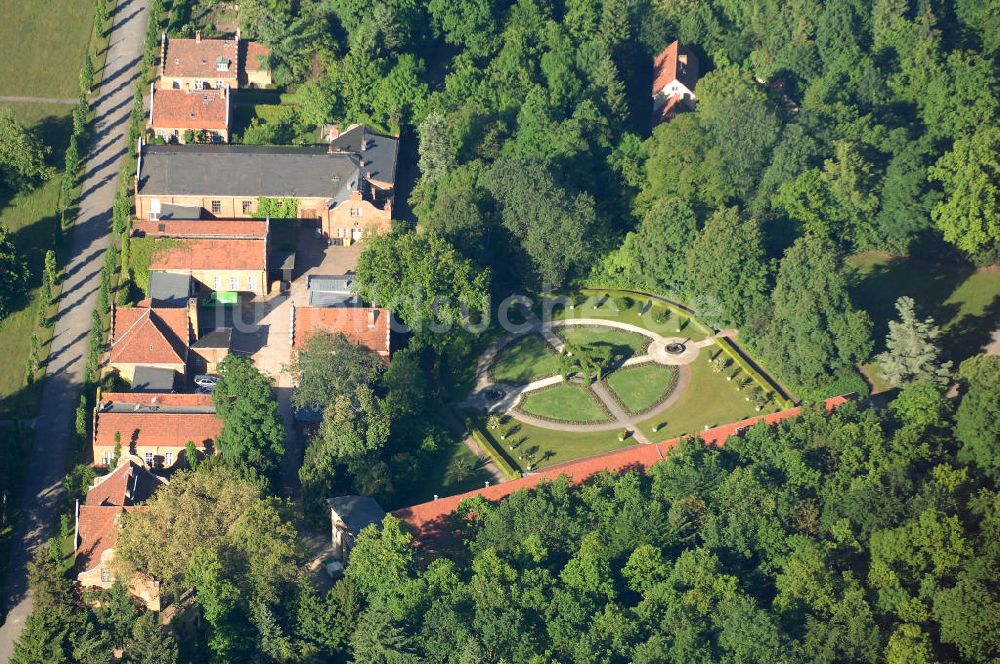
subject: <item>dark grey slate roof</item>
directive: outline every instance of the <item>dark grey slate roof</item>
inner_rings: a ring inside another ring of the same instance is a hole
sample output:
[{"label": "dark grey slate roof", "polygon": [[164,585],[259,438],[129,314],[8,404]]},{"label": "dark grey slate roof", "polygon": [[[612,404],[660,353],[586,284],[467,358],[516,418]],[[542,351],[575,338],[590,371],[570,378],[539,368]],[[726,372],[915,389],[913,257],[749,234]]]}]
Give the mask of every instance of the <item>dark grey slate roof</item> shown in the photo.
[{"label": "dark grey slate roof", "polygon": [[158,303],[174,306],[185,306],[191,293],[191,279],[190,275],[156,271],[150,271],[149,276],[149,297]]},{"label": "dark grey slate roof", "polygon": [[174,390],[175,375],[175,371],[171,369],[138,365],[135,369],[132,385],[132,392],[153,393],[170,392]]},{"label": "dark grey slate roof", "polygon": [[151,145],[143,147],[138,192],[145,195],[177,195],[254,197],[312,197],[332,199],[339,202],[348,198],[352,190],[358,189],[360,173],[355,154],[330,152],[324,147],[281,147],[238,145]]},{"label": "dark grey slate roof", "polygon": [[191,206],[168,203],[161,205],[161,210],[159,218],[165,220],[201,220],[203,209],[199,206]]},{"label": "dark grey slate roof", "polygon": [[191,345],[192,348],[211,348],[209,349],[224,348],[231,348],[232,328],[217,328],[199,337],[200,338]]},{"label": "dark grey slate roof", "polygon": [[372,524],[381,524],[386,514],[377,502],[373,498],[366,496],[344,496],[328,499],[329,506],[345,523],[350,533],[356,535],[365,527]]},{"label": "dark grey slate roof", "polygon": [[363,125],[358,125],[342,133],[330,143],[334,150],[358,154],[365,161],[365,170],[370,178],[383,182],[394,183],[398,153],[399,139],[388,137],[372,133]]},{"label": "dark grey slate roof", "polygon": [[308,277],[309,305],[315,307],[359,306],[361,302],[354,292],[354,277],[350,274],[344,275],[312,275]]}]

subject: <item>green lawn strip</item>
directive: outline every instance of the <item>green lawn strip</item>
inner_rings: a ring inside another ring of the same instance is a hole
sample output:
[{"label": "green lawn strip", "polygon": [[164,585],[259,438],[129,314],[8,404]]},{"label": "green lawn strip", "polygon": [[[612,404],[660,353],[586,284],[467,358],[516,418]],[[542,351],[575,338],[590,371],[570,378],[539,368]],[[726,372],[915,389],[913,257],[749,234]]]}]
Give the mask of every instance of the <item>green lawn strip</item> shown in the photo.
[{"label": "green lawn strip", "polygon": [[540,334],[531,334],[510,344],[500,350],[491,371],[492,377],[495,381],[518,385],[522,385],[543,377],[554,375],[559,372],[558,355]]},{"label": "green lawn strip", "polygon": [[941,343],[949,358],[959,361],[978,353],[1000,321],[1000,270],[993,268],[977,271],[967,265],[941,265],[913,259],[866,253],[849,257],[847,262],[856,269],[859,278],[851,293],[854,304],[872,315],[875,353],[883,351],[889,321],[896,318],[895,303],[900,296],[910,296],[916,301],[919,315],[933,317],[944,332]]},{"label": "green lawn strip", "polygon": [[652,363],[618,369],[606,377],[605,382],[624,408],[632,414],[642,413],[667,398],[677,383],[678,371],[674,368]]},{"label": "green lawn strip", "polygon": [[554,386],[541,389],[525,395],[519,407],[525,414],[556,421],[578,423],[600,423],[609,421],[609,417],[600,403],[588,388],[567,383],[561,383]]},{"label": "green lawn strip", "polygon": [[45,250],[52,247],[57,225],[56,210],[60,187],[60,174],[33,191],[19,194],[0,211],[0,222],[11,231],[20,255],[25,259],[29,269],[29,289],[19,308],[0,321],[0,357],[4,358],[4,370],[0,372],[0,413],[11,415],[31,413],[37,401],[37,384],[27,387],[25,368],[30,349],[31,333],[36,333],[41,343],[39,359],[42,364],[48,354],[51,328],[36,328],[39,287],[43,270]]},{"label": "green lawn strip", "polygon": [[534,471],[550,466],[630,446],[636,443],[631,436],[622,442],[617,439],[621,432],[616,430],[598,432],[568,433],[526,424],[508,416],[501,429],[507,436],[501,441],[499,432],[487,429],[486,422],[487,416],[481,412],[469,415],[477,425],[481,432],[504,450],[522,472],[530,463]]},{"label": "green lawn strip", "polygon": [[[703,340],[707,335],[686,317],[681,317],[664,305],[650,297],[628,296],[632,305],[624,309],[617,306],[614,291],[583,289],[569,296],[577,303],[573,309],[566,307],[556,307],[552,313],[552,320],[575,318],[595,318],[612,320],[637,326],[666,337],[682,337],[695,341]],[[652,301],[652,308],[646,306]],[[643,309],[648,309],[642,314]]]},{"label": "green lawn strip", "polygon": [[[725,377],[733,372],[732,368],[722,373],[715,373],[707,361],[711,351],[717,352],[714,346],[702,351],[697,359],[690,366],[691,377],[688,386],[675,403],[664,411],[641,422],[638,428],[653,441],[662,441],[684,434],[694,434],[701,431],[707,426],[711,427],[731,423],[745,418],[777,411],[778,407],[773,401],[758,413],[746,398],[753,387],[747,387],[739,392],[734,381],[727,381]],[[652,429],[658,425],[658,431],[654,433]]]},{"label": "green lawn strip", "polygon": [[0,25],[0,95],[69,98],[75,98],[79,92],[79,72],[92,37],[95,2],[91,0],[47,0],[43,2],[16,0],[0,0],[0,14],[4,19]]},{"label": "green lawn strip", "polygon": [[595,325],[570,325],[553,328],[555,333],[565,341],[577,346],[611,346],[613,350],[613,357],[621,360],[645,353],[652,339],[640,334],[610,327]]}]

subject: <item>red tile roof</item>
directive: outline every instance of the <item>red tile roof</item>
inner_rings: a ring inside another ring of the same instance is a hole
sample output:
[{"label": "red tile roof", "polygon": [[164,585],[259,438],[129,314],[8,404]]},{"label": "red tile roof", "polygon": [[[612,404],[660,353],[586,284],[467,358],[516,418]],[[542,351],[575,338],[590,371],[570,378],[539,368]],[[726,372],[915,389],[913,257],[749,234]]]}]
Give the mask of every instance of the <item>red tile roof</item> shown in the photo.
[{"label": "red tile roof", "polygon": [[150,124],[152,128],[204,130],[224,130],[228,128],[229,114],[229,101],[226,89],[193,91],[168,89],[154,91],[152,102],[152,118]]},{"label": "red tile roof", "polygon": [[[652,95],[656,95],[667,85],[675,80],[680,80],[688,89],[693,91],[698,78],[698,59],[690,49],[681,45],[679,41],[675,40],[662,52],[656,58],[654,62],[654,72],[652,90]],[[682,61],[686,59],[686,64]]]},{"label": "red tile roof", "polygon": [[379,307],[297,307],[294,311],[294,348],[301,348],[307,339],[318,330],[325,330],[334,333],[343,333],[353,343],[364,346],[381,355],[388,356],[390,351],[389,330],[389,313]]},{"label": "red tile roof", "polygon": [[137,220],[132,223],[134,231],[144,235],[156,237],[185,238],[209,238],[213,237],[235,239],[264,239],[268,231],[268,224],[266,220],[176,220],[172,219],[150,220]]},{"label": "red tile roof", "polygon": [[190,336],[188,316],[186,309],[170,308],[153,308],[147,299],[135,307],[116,307],[112,314],[112,341],[110,355],[110,363],[141,364],[185,364]]},{"label": "red tile roof", "polygon": [[76,566],[79,571],[88,571],[94,568],[100,561],[102,554],[116,545],[121,525],[118,517],[123,512],[132,512],[143,509],[139,507],[131,507],[96,505],[80,505],[77,520],[77,533]]},{"label": "red tile roof", "polygon": [[161,249],[155,252],[149,266],[150,270],[252,270],[263,271],[267,269],[267,252],[266,241],[261,239],[183,239],[180,245]]},{"label": "red tile roof", "polygon": [[130,506],[146,501],[165,480],[153,474],[143,465],[128,458],[123,462],[112,472],[95,480],[95,486],[88,491],[85,501],[85,505]]},{"label": "red tile roof", "polygon": [[[220,79],[235,78],[237,74],[237,41],[233,39],[195,39],[167,38],[163,66],[163,75],[169,77],[197,77],[212,81]],[[228,63],[228,70],[218,71],[217,62],[220,58]]]},{"label": "red tile roof", "polygon": [[94,435],[94,445],[108,447],[115,446],[115,432],[119,433],[122,448],[127,451],[132,445],[150,447],[184,447],[187,441],[191,440],[200,451],[206,449],[218,438],[223,426],[222,420],[212,413],[156,412],[142,411],[135,412],[97,412]]},{"label": "red tile roof", "polygon": [[209,408],[214,407],[214,402],[210,394],[191,394],[135,393],[131,392],[123,393],[106,392],[100,394],[100,404],[110,403],[152,405],[179,407],[186,407]]},{"label": "red tile roof", "polygon": [[268,70],[262,61],[271,54],[271,47],[259,42],[246,42],[246,56],[245,69],[251,71]]},{"label": "red tile roof", "polygon": [[[636,444],[624,449],[553,466],[533,474],[492,486],[394,511],[393,515],[407,523],[415,533],[418,539],[427,543],[450,534],[448,530],[449,515],[456,510],[462,500],[480,495],[488,500],[497,501],[518,490],[531,488],[546,480],[552,481],[562,475],[568,476],[575,485],[602,471],[616,472],[637,467],[647,469],[664,459],[664,455],[681,440],[676,438],[659,443],[646,445]],[[704,431],[698,434],[707,444],[721,446],[731,436],[760,421],[772,425],[800,414],[800,408],[791,408],[777,413],[750,418]],[[850,396],[840,396],[826,400],[827,413],[849,400]]]}]

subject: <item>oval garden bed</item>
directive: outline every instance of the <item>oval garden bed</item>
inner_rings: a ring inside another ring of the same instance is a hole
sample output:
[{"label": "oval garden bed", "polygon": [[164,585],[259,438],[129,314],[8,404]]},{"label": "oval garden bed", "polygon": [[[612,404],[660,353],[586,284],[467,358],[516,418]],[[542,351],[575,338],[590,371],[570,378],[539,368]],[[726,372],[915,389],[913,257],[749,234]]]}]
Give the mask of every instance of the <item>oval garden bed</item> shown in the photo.
[{"label": "oval garden bed", "polygon": [[610,347],[612,351],[612,357],[615,362],[623,361],[632,357],[645,354],[652,340],[650,337],[634,332],[601,325],[561,325],[554,329],[555,333],[566,342],[579,347],[596,347],[603,346]]},{"label": "oval garden bed", "polygon": [[605,423],[610,420],[608,413],[588,388],[568,383],[561,383],[554,386],[541,389],[525,394],[519,408],[523,413],[550,421],[577,424]]},{"label": "oval garden bed", "polygon": [[634,415],[642,413],[661,403],[670,396],[676,387],[679,373],[677,368],[650,362],[616,370],[605,378],[606,385],[625,410]]}]

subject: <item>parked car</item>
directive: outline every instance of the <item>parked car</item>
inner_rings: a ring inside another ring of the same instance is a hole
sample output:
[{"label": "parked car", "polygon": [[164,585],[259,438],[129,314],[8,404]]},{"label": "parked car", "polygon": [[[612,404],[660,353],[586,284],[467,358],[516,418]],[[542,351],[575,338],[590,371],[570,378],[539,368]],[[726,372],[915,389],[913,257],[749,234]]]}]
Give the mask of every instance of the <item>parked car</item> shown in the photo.
[{"label": "parked car", "polygon": [[194,384],[200,387],[216,386],[220,379],[218,376],[208,375],[196,375],[194,378]]},{"label": "parked car", "polygon": [[217,386],[213,385],[208,385],[206,386],[201,386],[196,389],[196,394],[212,394]]}]

